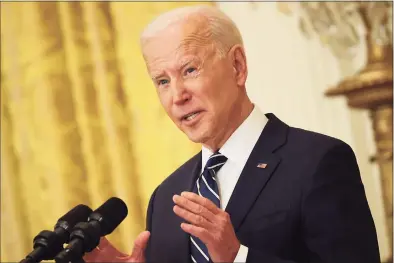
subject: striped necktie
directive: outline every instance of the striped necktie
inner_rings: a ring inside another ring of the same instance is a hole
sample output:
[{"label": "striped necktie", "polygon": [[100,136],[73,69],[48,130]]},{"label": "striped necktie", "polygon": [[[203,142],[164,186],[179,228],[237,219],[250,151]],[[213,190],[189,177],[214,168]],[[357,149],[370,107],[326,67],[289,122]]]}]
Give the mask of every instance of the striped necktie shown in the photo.
[{"label": "striped necktie", "polygon": [[[215,177],[220,168],[224,165],[228,158],[218,152],[216,152],[209,158],[202,173],[197,180],[194,188],[194,192],[210,200],[220,208],[220,198],[219,194],[218,187]],[[201,263],[212,262],[209,257],[208,250],[204,243],[196,237],[190,235],[191,243],[191,258],[193,262]]]}]

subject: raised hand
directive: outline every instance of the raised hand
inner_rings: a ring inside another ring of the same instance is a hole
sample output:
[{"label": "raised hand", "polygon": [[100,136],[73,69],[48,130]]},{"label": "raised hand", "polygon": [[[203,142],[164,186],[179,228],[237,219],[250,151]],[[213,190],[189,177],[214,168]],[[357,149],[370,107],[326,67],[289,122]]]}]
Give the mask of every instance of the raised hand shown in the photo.
[{"label": "raised hand", "polygon": [[145,262],[145,257],[144,252],[146,248],[149,239],[150,233],[149,231],[145,231],[140,233],[134,242],[134,246],[132,251],[130,255],[125,254],[116,249],[105,237],[101,238],[99,246],[92,251],[86,254],[83,259],[87,263],[96,263],[101,262],[105,263],[116,262],[126,262],[141,263]]},{"label": "raised hand", "polygon": [[180,195],[182,196],[176,195],[172,198],[175,203],[174,210],[176,214],[190,223],[182,223],[181,228],[186,232],[200,239],[206,246],[213,262],[234,262],[240,247],[240,243],[236,236],[228,213],[217,207],[213,202],[208,199],[191,192],[184,192]]}]

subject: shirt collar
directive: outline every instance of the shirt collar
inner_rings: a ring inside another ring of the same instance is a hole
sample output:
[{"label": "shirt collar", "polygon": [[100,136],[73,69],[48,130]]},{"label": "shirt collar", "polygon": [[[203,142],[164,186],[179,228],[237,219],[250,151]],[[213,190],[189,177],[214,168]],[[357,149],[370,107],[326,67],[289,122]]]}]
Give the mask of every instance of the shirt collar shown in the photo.
[{"label": "shirt collar", "polygon": [[[230,160],[242,169],[245,165],[247,161],[268,120],[268,119],[258,107],[254,104],[254,108],[248,117],[244,121],[235,131],[225,143],[219,151]],[[205,166],[205,165],[209,158],[213,153],[211,150],[203,146],[202,147],[202,170]]]}]

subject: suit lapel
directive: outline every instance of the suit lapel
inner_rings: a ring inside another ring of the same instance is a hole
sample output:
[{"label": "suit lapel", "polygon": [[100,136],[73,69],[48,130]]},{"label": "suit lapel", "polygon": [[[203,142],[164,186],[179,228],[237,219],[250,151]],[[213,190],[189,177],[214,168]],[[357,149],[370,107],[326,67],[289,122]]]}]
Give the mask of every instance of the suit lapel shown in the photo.
[{"label": "suit lapel", "polygon": [[[237,231],[245,217],[255,201],[270,179],[281,160],[282,159],[273,152],[286,142],[288,126],[282,122],[272,114],[267,114],[269,120],[258,140],[242,172],[227,206],[226,210],[230,215],[235,231]],[[261,163],[260,167],[257,166]]]},{"label": "suit lapel", "polygon": [[[191,262],[190,241],[189,234],[185,232],[180,228],[181,223],[186,221],[181,218],[177,216],[177,224],[179,227],[176,231],[171,233],[174,237],[175,240],[180,240],[177,242],[179,249],[177,255],[173,255],[178,259],[173,262]],[[194,184],[201,170],[201,152],[195,156],[191,162],[189,169],[185,169],[191,171],[191,174],[185,176],[183,182],[182,180],[181,186],[178,192],[179,195],[183,191],[187,191],[192,192]]]}]

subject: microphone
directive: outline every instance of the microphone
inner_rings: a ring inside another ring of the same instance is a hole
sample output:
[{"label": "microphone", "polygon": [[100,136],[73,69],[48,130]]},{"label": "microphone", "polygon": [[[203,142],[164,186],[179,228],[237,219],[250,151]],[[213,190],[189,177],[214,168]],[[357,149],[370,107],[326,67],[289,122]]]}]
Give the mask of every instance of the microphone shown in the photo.
[{"label": "microphone", "polygon": [[70,237],[70,241],[67,247],[54,257],[56,263],[67,263],[77,261],[83,257],[84,253],[89,252],[99,245],[100,239],[103,236],[110,234],[124,219],[128,215],[128,210],[126,205],[120,198],[112,197],[92,213],[89,217],[87,222],[81,222],[76,225],[71,232]]},{"label": "microphone", "polygon": [[29,254],[19,263],[35,263],[39,262],[43,260],[47,260],[51,259],[57,255],[63,248],[63,244],[69,242],[70,233],[71,229],[79,222],[87,220],[88,216],[92,213],[92,209],[87,206],[80,204],[72,209],[60,218],[58,220],[54,227],[54,231],[42,230],[33,240],[33,251]]}]

